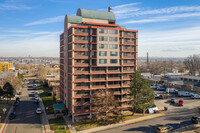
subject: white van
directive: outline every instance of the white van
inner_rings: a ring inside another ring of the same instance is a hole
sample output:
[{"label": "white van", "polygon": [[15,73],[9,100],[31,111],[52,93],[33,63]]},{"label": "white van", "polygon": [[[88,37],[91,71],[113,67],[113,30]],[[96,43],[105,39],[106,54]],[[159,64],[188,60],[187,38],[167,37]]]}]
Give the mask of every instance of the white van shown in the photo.
[{"label": "white van", "polygon": [[192,94],[188,92],[178,92],[178,96],[183,97],[183,96],[186,97],[190,97]]}]

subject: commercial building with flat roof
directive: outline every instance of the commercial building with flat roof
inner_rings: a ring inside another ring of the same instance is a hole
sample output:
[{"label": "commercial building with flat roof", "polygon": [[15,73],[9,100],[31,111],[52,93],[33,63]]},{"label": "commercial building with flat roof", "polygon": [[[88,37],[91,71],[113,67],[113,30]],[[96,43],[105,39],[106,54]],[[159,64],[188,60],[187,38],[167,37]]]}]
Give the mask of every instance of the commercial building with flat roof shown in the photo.
[{"label": "commercial building with flat roof", "polygon": [[12,67],[12,63],[6,62],[0,62],[0,72],[9,72],[9,71]]},{"label": "commercial building with flat roof", "polygon": [[115,14],[113,13],[111,8],[109,8],[108,12],[104,11],[100,11],[83,9],[78,9],[76,16],[68,15],[65,16],[64,27],[64,32],[60,36],[60,74],[61,98],[66,105],[66,107],[72,116],[72,121],[77,120],[85,118],[92,118],[92,107],[91,98],[92,94],[100,89],[107,89],[113,92],[115,98],[120,104],[119,109],[123,110],[127,110],[132,107],[127,103],[131,100],[128,97],[128,91],[130,80],[129,75],[134,73],[137,68],[137,61],[138,31],[126,29],[124,26],[120,26],[116,24]]}]

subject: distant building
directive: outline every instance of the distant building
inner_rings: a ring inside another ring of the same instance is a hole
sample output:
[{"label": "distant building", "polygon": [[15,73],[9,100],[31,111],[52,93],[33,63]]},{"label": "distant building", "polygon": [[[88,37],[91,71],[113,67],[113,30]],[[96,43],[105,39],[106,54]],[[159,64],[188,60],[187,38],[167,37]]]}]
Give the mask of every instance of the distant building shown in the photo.
[{"label": "distant building", "polygon": [[132,106],[128,104],[129,99],[127,97],[128,90],[130,82],[129,75],[134,73],[137,68],[137,46],[138,30],[129,30],[122,26],[117,25],[115,15],[110,7],[108,12],[104,11],[100,11],[84,9],[77,9],[77,16],[67,15],[65,17],[64,28],[64,32],[60,36],[60,74],[61,98],[66,105],[69,112],[72,116],[73,121],[86,118],[91,118],[93,114],[92,113],[92,107],[91,98],[92,94],[101,89],[107,89],[113,92],[116,100],[119,100],[121,110],[129,110]]},{"label": "distant building", "polygon": [[0,72],[9,72],[12,67],[12,63],[6,62],[0,62]]}]

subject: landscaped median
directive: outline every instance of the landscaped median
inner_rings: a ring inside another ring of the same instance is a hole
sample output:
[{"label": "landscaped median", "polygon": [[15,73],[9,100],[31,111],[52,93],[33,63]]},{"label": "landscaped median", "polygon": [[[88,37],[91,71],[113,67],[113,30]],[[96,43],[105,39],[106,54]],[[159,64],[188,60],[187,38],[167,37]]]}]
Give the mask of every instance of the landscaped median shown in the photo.
[{"label": "landscaped median", "polygon": [[44,85],[37,84],[40,85],[38,87],[40,95],[40,97],[42,100],[45,107],[45,108],[47,115],[49,114],[53,114],[54,113],[53,106],[54,103],[53,98],[51,95],[52,91],[53,90],[49,88],[44,86]]},{"label": "landscaped median", "polygon": [[129,124],[145,120],[151,119],[165,115],[164,113],[152,114],[144,114],[146,115],[140,114],[135,114],[133,117],[129,111],[128,113],[124,114],[121,122],[119,123],[115,123],[107,125],[100,125],[94,120],[86,120],[78,122],[75,125],[75,127],[78,132],[79,133],[90,133],[104,130],[113,128]]}]

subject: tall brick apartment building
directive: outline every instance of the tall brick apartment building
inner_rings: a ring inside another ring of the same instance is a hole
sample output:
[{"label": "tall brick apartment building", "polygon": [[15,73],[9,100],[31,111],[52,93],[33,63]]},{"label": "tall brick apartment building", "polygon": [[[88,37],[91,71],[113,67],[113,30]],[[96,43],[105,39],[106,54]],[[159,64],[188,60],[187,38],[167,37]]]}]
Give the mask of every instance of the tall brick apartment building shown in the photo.
[{"label": "tall brick apartment building", "polygon": [[134,73],[137,68],[137,36],[137,30],[129,30],[122,26],[117,25],[116,22],[115,14],[113,13],[111,8],[109,8],[108,12],[104,11],[100,11],[83,9],[78,9],[76,16],[68,15],[65,16],[64,28],[64,32],[60,36],[60,74],[61,94],[61,98],[72,116],[72,121],[84,118],[92,118],[91,96],[94,92],[100,89],[107,89],[112,90],[114,94],[116,99],[120,102],[120,107],[122,110],[126,110],[131,107],[128,104],[127,91],[129,87],[130,80],[129,75]]}]

